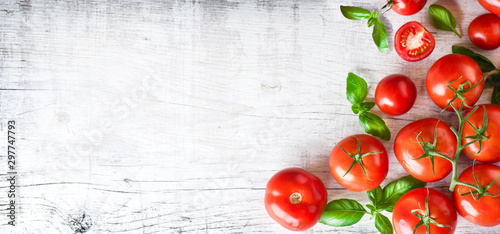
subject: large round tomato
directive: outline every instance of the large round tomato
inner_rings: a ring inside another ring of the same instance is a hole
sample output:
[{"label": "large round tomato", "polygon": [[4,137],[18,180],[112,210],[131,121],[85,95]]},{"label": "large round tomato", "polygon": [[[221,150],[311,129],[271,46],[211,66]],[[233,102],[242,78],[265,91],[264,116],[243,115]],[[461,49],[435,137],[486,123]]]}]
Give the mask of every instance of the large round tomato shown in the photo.
[{"label": "large round tomato", "polygon": [[478,0],[478,1],[484,8],[492,13],[499,15],[500,15],[500,0]]},{"label": "large round tomato", "polygon": [[[486,107],[487,119],[487,124],[486,131],[482,134],[488,139],[482,140],[481,144],[477,142],[466,147],[464,151],[467,156],[478,161],[492,163],[500,161],[500,105],[486,104],[488,105],[482,105],[473,113],[472,113],[468,119],[470,123],[465,123],[462,133],[462,146],[474,140],[467,137],[476,135],[473,126],[478,129],[482,129],[484,122],[484,111]],[[465,113],[468,115],[470,111]]]},{"label": "large round tomato", "polygon": [[434,49],[435,45],[435,40],[432,34],[420,23],[415,21],[411,21],[401,26],[398,30],[395,35],[395,49],[399,56],[406,61],[413,62],[422,60],[430,55]]},{"label": "large round tomato", "polygon": [[[483,196],[476,200],[470,194],[463,196],[461,195],[472,192],[469,187],[457,185],[453,192],[453,200],[458,213],[467,220],[472,223],[483,226],[495,226],[500,224],[500,197],[487,196]],[[488,185],[500,176],[500,167],[493,164],[480,164],[469,167],[461,174],[458,179],[463,182],[476,185],[473,173],[473,171],[480,185],[484,187]],[[500,194],[500,180],[498,180],[486,191],[494,196]],[[473,188],[472,191],[476,191]],[[477,199],[477,194],[475,196]]]},{"label": "large round tomato", "polygon": [[[444,122],[434,118],[429,118],[416,121],[409,124],[402,128],[397,135],[394,142],[394,152],[399,162],[407,172],[419,180],[427,182],[432,182],[440,180],[447,176],[452,170],[452,166],[451,162],[444,158],[437,156],[433,156],[424,158],[420,158],[425,154],[432,155],[433,151],[437,152],[452,158],[455,156],[457,143],[456,137],[448,125]],[[424,150],[426,147],[426,153]],[[433,164],[431,158],[433,158]]]},{"label": "large round tomato", "polygon": [[401,15],[412,15],[420,11],[425,5],[427,1],[428,0],[388,0],[388,3],[392,1],[393,5],[391,9],[397,13]]},{"label": "large round tomato", "polygon": [[271,217],[285,228],[295,231],[302,231],[313,227],[321,217],[327,203],[327,192],[325,186],[319,178],[308,172],[299,168],[287,168],[276,173],[267,183],[265,197],[265,206],[266,210]]},{"label": "large round tomato", "polygon": [[[455,94],[452,90],[448,88],[448,83],[452,82],[450,86],[456,91],[460,85],[468,81],[473,85],[477,84],[473,89],[463,93],[472,86],[466,84],[463,86],[463,90],[459,93],[465,98],[465,103],[470,106],[474,105],[482,94],[484,87],[484,83],[483,74],[478,64],[473,60],[465,55],[457,54],[450,54],[442,57],[433,64],[427,74],[426,79],[426,89],[433,102],[439,107],[443,109],[447,106],[450,101],[454,98]],[[452,105],[458,109],[462,103],[459,97],[453,101]],[[446,109],[449,111],[453,111],[451,106]]]},{"label": "large round tomato", "polygon": [[[433,219],[436,223],[449,226],[450,227],[439,227],[431,222],[429,226],[429,233],[454,233],[457,222],[457,214],[452,202],[446,195],[436,190],[429,188],[419,188],[410,191],[400,198],[394,207],[392,218],[395,234],[405,234],[410,233],[425,234],[426,232],[425,225],[420,225],[414,233],[414,230],[417,224],[421,221],[426,222],[420,219],[421,217],[427,218]],[[411,212],[415,210],[420,217],[419,217]],[[427,206],[426,203],[426,197],[427,199]]]},{"label": "large round tomato", "polygon": [[[388,155],[382,143],[372,136],[361,134],[347,137],[340,141],[332,150],[329,161],[329,168],[331,173],[338,183],[349,190],[357,192],[368,191],[373,189],[380,185],[387,175],[388,169]],[[357,150],[359,146],[359,153]]]},{"label": "large round tomato", "polygon": [[415,86],[412,80],[406,76],[398,74],[394,74],[386,77],[381,80],[378,84],[375,93],[375,101],[380,110],[387,114],[392,115],[400,115],[405,113],[410,110],[414,103],[416,99],[417,91]]},{"label": "large round tomato", "polygon": [[468,28],[468,35],[471,42],[478,47],[482,49],[488,50],[492,50],[500,47],[500,17],[494,14],[484,14],[475,18],[470,24]]}]

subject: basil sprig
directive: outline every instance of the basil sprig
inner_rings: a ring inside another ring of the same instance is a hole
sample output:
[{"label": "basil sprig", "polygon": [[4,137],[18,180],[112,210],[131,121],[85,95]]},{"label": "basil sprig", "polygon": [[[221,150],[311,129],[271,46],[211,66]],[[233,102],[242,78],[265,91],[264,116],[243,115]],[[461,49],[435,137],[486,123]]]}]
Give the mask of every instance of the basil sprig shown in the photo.
[{"label": "basil sprig", "polygon": [[393,234],[393,228],[389,219],[380,212],[385,211],[392,212],[393,207],[402,195],[411,190],[418,188],[424,187],[426,183],[418,180],[410,175],[401,178],[390,183],[382,189],[380,186],[372,190],[367,192],[370,203],[365,206],[369,209],[368,210],[357,201],[352,199],[340,199],[329,202],[326,207],[319,222],[326,225],[337,227],[351,226],[359,222],[366,213],[375,219],[375,226],[380,233],[385,234]]},{"label": "basil sprig", "polygon": [[455,18],[451,12],[446,8],[440,5],[434,4],[433,4],[429,6],[428,12],[428,16],[429,18],[436,28],[446,31],[454,32],[459,38],[462,38],[461,34],[457,32],[456,27],[456,22]]},{"label": "basil sprig", "polygon": [[383,22],[379,18],[380,13],[374,10],[370,12],[369,10],[360,7],[350,6],[340,6],[341,13],[343,14],[345,18],[352,20],[367,20],[367,27],[373,27],[372,36],[374,42],[378,49],[382,52],[386,52],[389,50],[387,34],[386,28]]},{"label": "basil sprig", "polygon": [[383,119],[376,115],[368,112],[374,107],[375,103],[371,102],[364,102],[367,94],[367,84],[365,80],[357,75],[353,73],[349,73],[347,79],[347,85],[346,92],[347,98],[352,105],[351,109],[355,114],[359,114],[359,121],[361,126],[364,130],[367,133],[374,136],[379,137],[384,140],[390,140],[391,136],[391,133]]},{"label": "basil sprig", "polygon": [[500,71],[489,59],[482,55],[478,54],[467,48],[453,44],[452,49],[453,53],[465,55],[473,59],[480,67],[483,73],[491,72],[494,71],[494,72],[488,75],[485,81],[485,88],[493,88],[491,100],[491,104],[500,104]]}]

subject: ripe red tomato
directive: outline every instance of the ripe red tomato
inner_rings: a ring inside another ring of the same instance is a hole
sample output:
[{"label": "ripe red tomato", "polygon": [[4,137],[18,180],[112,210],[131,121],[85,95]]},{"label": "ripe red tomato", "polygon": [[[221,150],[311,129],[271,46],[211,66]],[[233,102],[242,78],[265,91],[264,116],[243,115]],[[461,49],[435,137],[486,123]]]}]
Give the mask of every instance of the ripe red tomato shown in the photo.
[{"label": "ripe red tomato", "polygon": [[381,80],[378,84],[375,93],[375,101],[380,110],[387,114],[392,115],[400,115],[405,113],[410,110],[414,103],[416,99],[417,91],[415,86],[412,80],[406,76],[398,74],[394,74],[386,77]]},{"label": "ripe red tomato", "polygon": [[[428,142],[427,147],[431,146],[432,144],[436,143],[434,150],[452,158],[455,156],[457,143],[456,137],[448,125],[444,122],[434,118],[429,118],[416,121],[409,124],[402,128],[397,135],[394,142],[394,153],[399,162],[407,172],[419,180],[427,182],[432,182],[440,180],[447,176],[452,170],[452,165],[450,161],[438,156],[434,156],[434,169],[430,158],[425,158],[417,159],[424,155],[424,150],[420,144],[425,144],[421,140]],[[435,135],[435,130],[437,134]]]},{"label": "ripe red tomato", "polygon": [[415,21],[411,21],[401,26],[398,30],[395,35],[395,49],[399,56],[403,59],[407,61],[412,62],[419,61],[424,59],[430,55],[434,49],[435,45],[435,40],[432,34],[420,23]]},{"label": "ripe red tomato", "polygon": [[[329,168],[332,175],[340,185],[347,189],[357,192],[368,191],[373,189],[380,185],[387,175],[388,169],[388,155],[382,143],[372,136],[364,134],[360,134],[347,137],[340,141],[332,150],[329,161]],[[366,172],[363,169],[359,162],[361,162]],[[360,150],[357,153],[358,145]],[[349,156],[346,152],[354,156]],[[355,165],[351,168],[354,163]]]},{"label": "ripe red tomato", "polygon": [[500,47],[500,17],[494,14],[484,14],[477,17],[471,22],[468,28],[468,35],[471,42],[478,47],[482,49],[488,50],[492,50]]},{"label": "ripe red tomato", "polygon": [[[394,207],[392,219],[395,233],[400,234],[414,233],[414,228],[422,220],[411,212],[415,210],[417,214],[424,216],[427,210],[425,203],[427,197],[428,217],[432,219],[439,224],[451,226],[452,227],[440,227],[431,223],[429,226],[429,233],[454,233],[457,222],[457,214],[452,202],[446,195],[436,190],[429,188],[419,188],[410,191],[400,198]],[[425,226],[421,225],[417,229],[415,233],[420,234],[426,234]]]},{"label": "ripe red tomato", "polygon": [[280,171],[273,176],[267,183],[265,197],[265,204],[266,210],[271,217],[285,228],[295,231],[301,231],[306,230],[314,226],[321,217],[327,203],[327,192],[325,186],[319,178],[308,172],[299,168],[288,168]]},{"label": "ripe red tomato", "polygon": [[[486,196],[482,196],[480,199],[476,200],[470,194],[463,196],[460,195],[471,192],[469,187],[457,185],[452,195],[454,204],[459,214],[467,220],[472,223],[483,226],[495,226],[500,224],[500,197]],[[473,169],[475,175],[481,186],[486,186],[493,182],[496,178],[500,176],[500,167],[493,164],[480,164],[469,167],[461,174],[458,179],[463,182],[471,184],[476,184],[473,174]],[[500,180],[498,180],[486,191],[494,195],[500,194]],[[476,191],[473,188],[472,191]]]},{"label": "ripe red tomato", "polygon": [[[453,98],[455,94],[452,90],[447,87],[449,82],[454,81],[450,86],[457,91],[459,85],[468,81],[473,85],[480,83],[469,91],[464,93],[465,103],[470,106],[474,105],[482,94],[484,87],[484,83],[483,74],[478,64],[472,59],[464,55],[458,54],[450,54],[442,57],[433,64],[427,74],[426,79],[426,89],[433,102],[443,110]],[[462,101],[458,98],[453,101],[452,105],[459,109]],[[464,89],[470,88],[471,86],[465,84]],[[453,111],[451,106],[446,109],[449,111]],[[467,109],[464,105],[464,110]]]},{"label": "ripe red tomato", "polygon": [[[488,122],[486,130],[484,134],[488,139],[481,142],[481,152],[479,141],[466,147],[464,151],[467,156],[480,162],[496,163],[500,161],[500,105],[488,104],[486,105],[481,105],[468,119],[471,124],[476,128],[479,129],[483,126],[484,114],[484,108],[486,108]],[[466,123],[463,128],[462,135],[462,146],[469,142],[474,140],[466,137],[476,135],[476,134],[473,128],[470,124]],[[468,115],[470,111],[465,113]]]},{"label": "ripe red tomato", "polygon": [[[412,15],[420,11],[425,5],[427,1],[428,0],[392,0],[394,5],[392,6],[392,10],[401,15]],[[388,0],[389,3],[390,0]]]},{"label": "ripe red tomato", "polygon": [[500,15],[500,0],[478,0],[478,1],[484,8],[492,13],[497,14],[495,15]]}]

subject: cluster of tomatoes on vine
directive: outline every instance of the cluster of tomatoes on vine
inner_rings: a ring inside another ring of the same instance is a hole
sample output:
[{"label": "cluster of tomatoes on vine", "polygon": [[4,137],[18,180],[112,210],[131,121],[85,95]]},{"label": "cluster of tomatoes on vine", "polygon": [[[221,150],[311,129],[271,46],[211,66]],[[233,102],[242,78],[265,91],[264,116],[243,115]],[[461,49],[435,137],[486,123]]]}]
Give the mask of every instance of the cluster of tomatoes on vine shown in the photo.
[{"label": "cluster of tomatoes on vine", "polygon": [[[375,220],[375,227],[382,233],[454,233],[457,223],[457,212],[469,222],[483,226],[495,226],[500,224],[500,167],[494,163],[500,162],[500,105],[494,104],[476,105],[486,86],[493,86],[500,81],[500,72],[485,78],[484,72],[499,71],[488,59],[465,48],[453,46],[453,53],[443,56],[432,65],[426,76],[426,90],[432,101],[444,111],[454,111],[457,115],[459,124],[454,128],[438,118],[428,118],[417,120],[403,127],[396,136],[394,142],[394,153],[401,166],[411,175],[392,182],[383,188],[380,185],[388,173],[388,154],[383,144],[375,137],[365,134],[360,134],[347,137],[337,143],[330,154],[329,169],[335,180],[346,189],[356,192],[366,192],[371,203],[364,208],[359,202],[351,199],[339,199],[327,203],[327,191],[322,181],[311,173],[299,168],[287,168],[276,173],[266,185],[265,206],[268,214],[285,228],[296,231],[308,230],[318,222],[335,227],[349,226],[359,222],[364,215],[371,215]],[[389,75],[380,81],[375,92],[375,103],[364,101],[367,94],[367,83],[360,77],[350,72],[347,79],[347,98],[352,105],[352,111],[359,116],[360,124],[366,132],[385,140],[390,140],[390,132],[381,118],[369,112],[376,105],[383,112],[390,115],[400,115],[410,111],[416,99],[416,87],[409,77],[397,74]],[[419,61],[430,55],[435,44],[433,35],[419,23],[414,21],[403,25],[395,34],[395,51],[406,61]],[[483,7],[492,13],[478,16],[469,24],[468,33],[471,42],[479,48],[489,50],[500,47],[500,9],[500,0],[478,0]],[[361,8],[341,6],[342,13],[349,19],[368,19],[368,26],[374,26],[374,34],[379,34],[382,26],[378,17],[380,13],[375,11],[370,12]],[[426,4],[426,0],[390,0],[381,10],[390,9],[402,15],[411,15],[420,11]],[[450,187],[452,200],[441,192],[430,188],[423,188],[425,183],[442,180],[451,173]],[[458,176],[458,159],[463,153],[475,161]],[[434,6],[431,21],[442,21],[444,16],[437,16],[442,6]],[[443,13],[451,22],[447,29],[456,33],[454,17]],[[375,43],[382,52],[385,46],[384,42],[374,36]],[[380,212],[392,212],[392,222]],[[442,23],[438,28],[445,29]]]}]

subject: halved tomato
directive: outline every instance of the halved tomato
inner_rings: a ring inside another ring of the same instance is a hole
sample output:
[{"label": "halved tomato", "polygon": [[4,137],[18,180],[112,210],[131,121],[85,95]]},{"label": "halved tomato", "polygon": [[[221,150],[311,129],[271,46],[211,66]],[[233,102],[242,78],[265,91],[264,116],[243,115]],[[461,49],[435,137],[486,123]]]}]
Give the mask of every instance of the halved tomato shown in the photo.
[{"label": "halved tomato", "polygon": [[412,21],[405,24],[399,28],[395,35],[395,49],[398,54],[402,59],[412,62],[419,61],[427,57],[431,54],[434,49],[435,45],[435,40],[432,34],[420,23],[415,21]]}]

